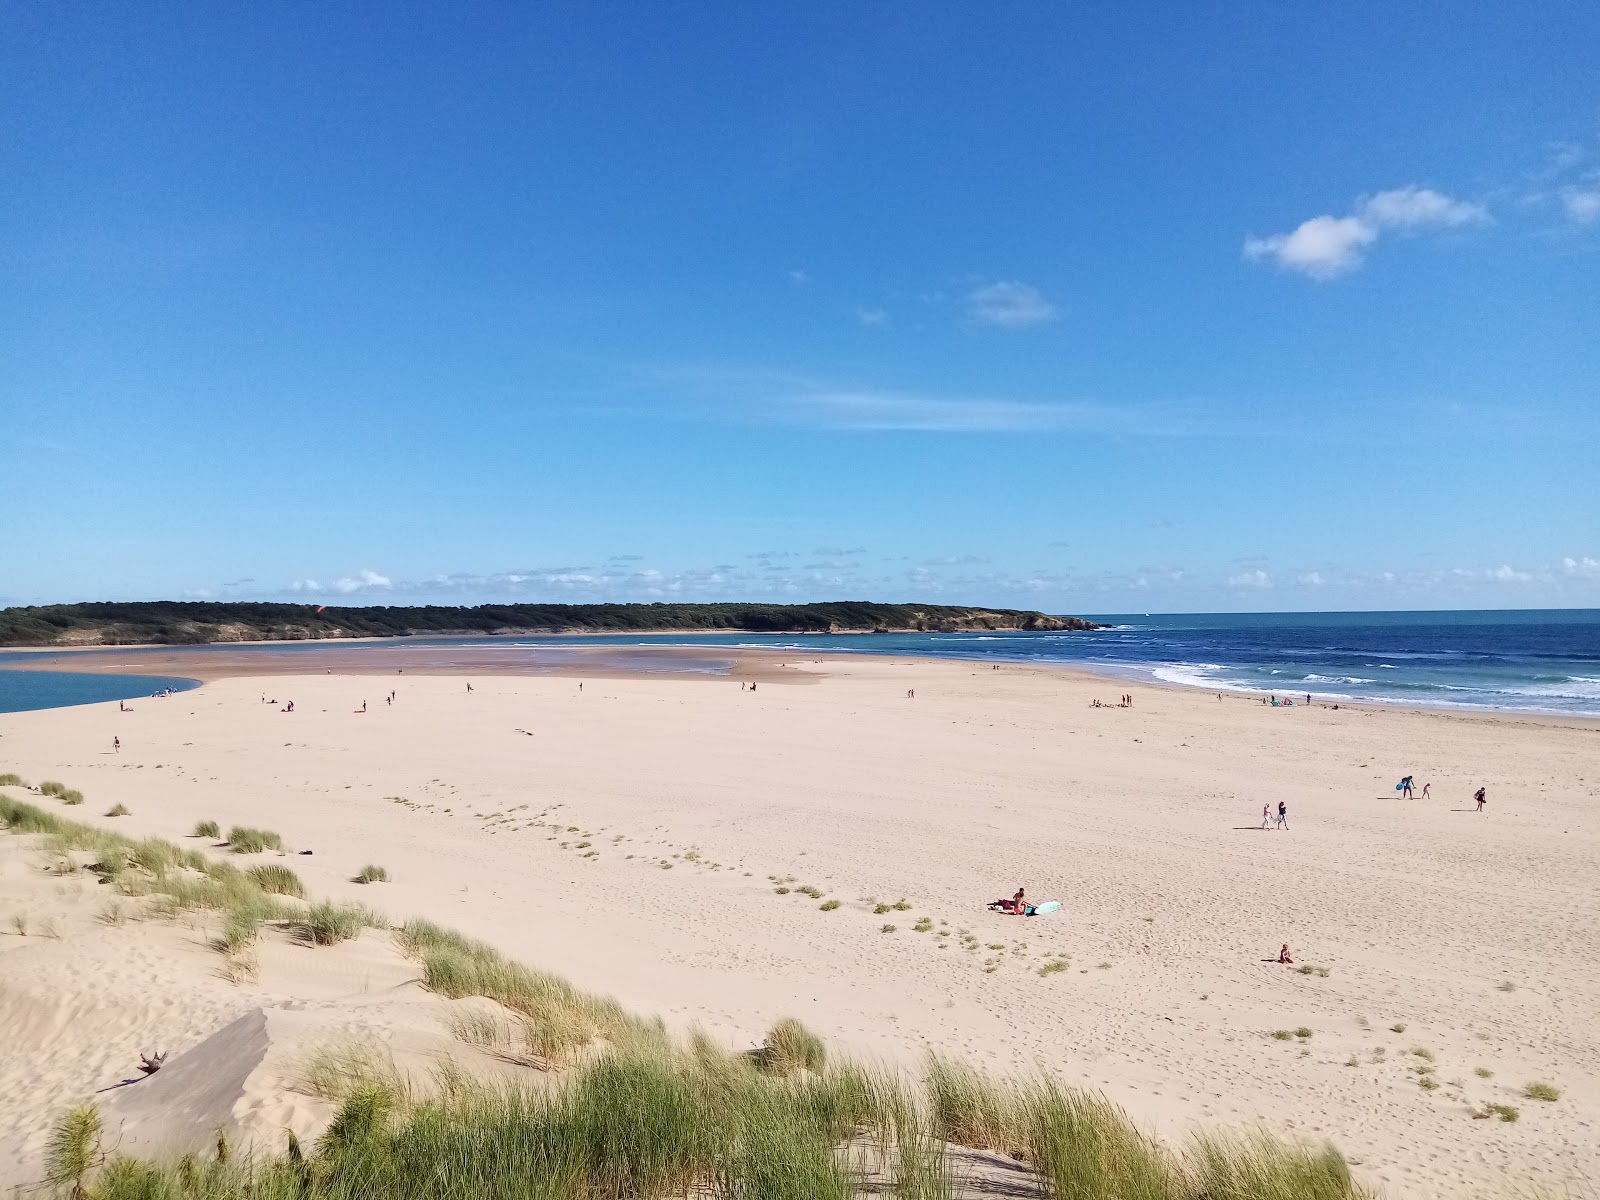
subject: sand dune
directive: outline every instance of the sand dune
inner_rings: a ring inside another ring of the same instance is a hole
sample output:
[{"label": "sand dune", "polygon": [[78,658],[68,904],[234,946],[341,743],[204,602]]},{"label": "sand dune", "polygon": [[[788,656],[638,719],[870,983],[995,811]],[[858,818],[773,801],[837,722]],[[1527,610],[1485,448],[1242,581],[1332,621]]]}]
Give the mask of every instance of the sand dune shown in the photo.
[{"label": "sand dune", "polygon": [[[769,672],[757,693],[727,681],[646,678],[477,677],[336,675],[223,679],[170,699],[0,717],[0,768],[81,787],[88,821],[120,801],[123,831],[178,838],[202,817],[280,831],[310,891],[436,919],[683,1029],[697,1022],[728,1046],[750,1046],[777,1015],[793,1014],[859,1055],[909,1062],[932,1045],[1005,1070],[1043,1064],[1124,1104],[1145,1126],[1175,1138],[1197,1125],[1263,1125],[1283,1135],[1333,1138],[1389,1195],[1461,1195],[1600,1177],[1600,872],[1600,731],[1585,723],[1348,708],[1279,710],[1186,690],[1139,688],[1134,709],[1092,709],[1123,686],[1065,672],[922,661],[840,658]],[[15,910],[64,922],[61,939],[0,933],[0,1020],[23,1049],[0,1065],[0,1158],[36,1156],[50,1116],[81,1096],[124,1079],[143,1048],[179,1051],[158,1077],[120,1090],[107,1108],[141,1146],[179,1146],[218,1127],[315,1130],[326,1109],[291,1086],[288,1051],[335,1029],[371,1029],[423,1060],[446,1049],[437,999],[418,990],[382,934],[317,952],[269,942],[255,983],[229,984],[197,929],[98,921],[92,883],[55,880],[0,838],[0,923]],[[982,907],[1020,884],[1066,905],[1055,917],[1017,920]],[[1434,784],[1431,802],[1397,800],[1392,783],[1403,773]],[[1472,1119],[1468,1108],[1492,1100],[1519,1106],[1517,1124]],[[1259,830],[1262,804],[1288,803],[1290,831]],[[1539,1078],[1563,1089],[1553,1105],[1520,1098],[1520,1086]],[[386,866],[394,881],[365,887],[349,880],[368,861]],[[1264,962],[1286,941],[1311,974]],[[1416,1048],[1429,1051],[1439,1089],[1420,1088]],[[1469,811],[1478,785],[1489,787],[1489,812]],[[777,682],[802,669],[815,687]]]}]

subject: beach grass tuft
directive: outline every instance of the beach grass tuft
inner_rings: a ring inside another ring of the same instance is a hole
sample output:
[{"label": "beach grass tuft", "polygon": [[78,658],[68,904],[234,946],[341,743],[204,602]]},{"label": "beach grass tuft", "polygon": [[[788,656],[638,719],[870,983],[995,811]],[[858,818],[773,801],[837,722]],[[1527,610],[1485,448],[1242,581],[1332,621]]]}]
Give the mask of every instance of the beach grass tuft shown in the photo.
[{"label": "beach grass tuft", "polygon": [[265,893],[304,898],[305,890],[301,881],[294,871],[287,867],[277,864],[265,864],[249,868],[246,873]]},{"label": "beach grass tuft", "polygon": [[84,1195],[83,1181],[99,1161],[102,1123],[98,1110],[91,1104],[71,1108],[52,1131],[47,1144],[45,1161],[46,1181],[58,1188],[69,1188],[74,1197]]},{"label": "beach grass tuft", "polygon": [[1561,1093],[1559,1089],[1552,1085],[1544,1082],[1531,1082],[1524,1086],[1523,1093],[1526,1097],[1546,1102],[1556,1102],[1560,1097]]},{"label": "beach grass tuft", "polygon": [[315,945],[333,945],[356,937],[365,928],[384,928],[383,920],[364,906],[323,901],[312,905],[298,925],[296,931],[303,940]]},{"label": "beach grass tuft", "polygon": [[8,772],[4,773],[0,773],[0,786],[26,786],[22,777],[15,773]]},{"label": "beach grass tuft", "polygon": [[216,839],[221,837],[219,824],[213,820],[203,820],[196,823],[191,836],[198,838],[207,838]]},{"label": "beach grass tuft", "polygon": [[766,1035],[757,1056],[761,1068],[769,1074],[784,1076],[794,1075],[801,1071],[821,1072],[826,1061],[826,1049],[823,1041],[794,1018],[785,1018],[774,1024]]},{"label": "beach grass tuft", "polygon": [[832,911],[841,907],[841,902],[836,899],[831,899],[822,903],[819,907],[821,911]]},{"label": "beach grass tuft", "polygon": [[82,792],[76,789],[66,789],[59,794],[59,799],[65,804],[70,806],[83,804],[85,798]]},{"label": "beach grass tuft", "polygon": [[282,850],[282,839],[277,833],[248,827],[234,826],[228,831],[227,840],[230,849],[235,853],[243,854],[264,852],[269,849]]},{"label": "beach grass tuft", "polygon": [[66,785],[59,781],[47,780],[40,783],[38,791],[41,795],[46,796],[58,797],[66,790]]},{"label": "beach grass tuft", "polygon": [[370,864],[363,867],[353,881],[362,884],[369,884],[375,882],[387,882],[389,878],[388,872],[384,867]]}]

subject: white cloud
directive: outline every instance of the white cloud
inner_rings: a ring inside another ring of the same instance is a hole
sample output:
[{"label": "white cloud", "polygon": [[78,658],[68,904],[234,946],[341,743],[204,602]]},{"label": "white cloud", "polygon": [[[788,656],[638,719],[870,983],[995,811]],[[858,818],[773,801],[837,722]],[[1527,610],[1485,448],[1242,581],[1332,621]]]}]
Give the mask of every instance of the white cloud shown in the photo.
[{"label": "white cloud", "polygon": [[1530,581],[1534,576],[1526,572],[1514,569],[1506,564],[1502,565],[1486,572],[1486,578],[1492,582],[1505,583],[1517,583]]},{"label": "white cloud", "polygon": [[1358,200],[1353,214],[1346,216],[1321,215],[1308,219],[1289,233],[1245,238],[1244,257],[1253,261],[1270,259],[1285,269],[1298,271],[1320,281],[1332,279],[1361,265],[1365,253],[1386,230],[1414,231],[1451,228],[1486,222],[1490,217],[1483,205],[1455,199],[1434,190],[1413,185],[1385,191]]},{"label": "white cloud", "polygon": [[369,569],[363,569],[351,577],[344,577],[336,580],[332,586],[332,590],[342,595],[347,595],[365,591],[386,590],[394,586],[389,578]]},{"label": "white cloud", "polygon": [[1058,316],[1058,309],[1044,297],[1041,291],[1031,285],[1015,281],[998,281],[977,286],[966,296],[967,316],[976,323],[1004,328],[1025,328],[1050,322]]},{"label": "white cloud", "polygon": [[1307,220],[1291,232],[1262,238],[1250,237],[1245,240],[1244,253],[1251,261],[1272,257],[1282,268],[1299,271],[1317,280],[1330,279],[1355,268],[1362,260],[1362,252],[1377,239],[1378,231],[1367,222],[1355,217],[1334,217],[1324,215]]},{"label": "white cloud", "polygon": [[1245,587],[1261,589],[1271,588],[1273,584],[1271,576],[1263,570],[1255,569],[1232,576],[1227,580],[1229,585],[1235,587]]},{"label": "white cloud", "polygon": [[796,268],[785,271],[786,278],[793,284],[797,286],[802,286],[808,284],[812,278],[808,272],[803,269]]},{"label": "white cloud", "polygon": [[1570,577],[1584,579],[1600,579],[1600,559],[1585,556],[1581,558],[1565,557],[1562,562],[1562,569],[1564,574]]},{"label": "white cloud", "polygon": [[1600,186],[1591,188],[1585,187],[1566,187],[1561,192],[1563,206],[1569,219],[1578,224],[1590,224],[1600,217]]},{"label": "white cloud", "polygon": [[1480,204],[1457,200],[1431,189],[1411,186],[1382,192],[1365,199],[1359,207],[1361,216],[1376,226],[1406,229],[1431,226],[1454,227],[1485,222],[1488,218],[1487,210]]},{"label": "white cloud", "polygon": [[856,318],[861,325],[867,327],[880,327],[886,325],[889,320],[889,315],[884,309],[876,307],[858,307],[856,311]]},{"label": "white cloud", "polygon": [[1318,571],[1312,571],[1300,574],[1297,578],[1299,583],[1306,586],[1319,587],[1324,585],[1326,581],[1324,576]]}]

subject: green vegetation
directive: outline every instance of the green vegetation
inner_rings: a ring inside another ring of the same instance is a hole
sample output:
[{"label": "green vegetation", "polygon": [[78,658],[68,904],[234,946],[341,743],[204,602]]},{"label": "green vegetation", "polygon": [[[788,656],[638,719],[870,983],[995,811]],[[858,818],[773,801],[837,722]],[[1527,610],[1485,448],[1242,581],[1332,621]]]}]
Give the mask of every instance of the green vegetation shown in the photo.
[{"label": "green vegetation", "polygon": [[832,911],[841,907],[841,902],[836,899],[830,899],[821,904],[819,907],[821,911]]},{"label": "green vegetation", "polygon": [[97,1110],[92,1104],[72,1108],[52,1132],[46,1150],[46,1182],[59,1188],[70,1187],[73,1197],[84,1195],[83,1180],[99,1161],[102,1123]]},{"label": "green vegetation", "polygon": [[314,945],[330,945],[355,938],[363,929],[371,927],[382,928],[385,922],[365,906],[322,901],[312,905],[297,927],[298,936]]},{"label": "green vegetation", "polygon": [[1492,1116],[1497,1117],[1503,1122],[1512,1123],[1516,1122],[1520,1116],[1520,1111],[1513,1106],[1500,1103],[1488,1103],[1480,1110],[1475,1110],[1471,1113],[1474,1119],[1487,1119]]},{"label": "green vegetation", "polygon": [[387,882],[389,878],[387,870],[383,867],[374,865],[368,865],[363,867],[354,880],[356,883],[367,884],[374,882]]},{"label": "green vegetation", "polygon": [[768,1031],[758,1056],[760,1067],[768,1073],[781,1076],[793,1075],[803,1070],[815,1073],[822,1071],[826,1060],[826,1050],[823,1041],[808,1030],[798,1020],[787,1018],[778,1022]]},{"label": "green vegetation", "polygon": [[1523,1090],[1524,1095],[1529,1098],[1547,1102],[1553,1102],[1559,1099],[1561,1094],[1560,1090],[1552,1085],[1542,1082],[1533,1082],[1526,1085]]},{"label": "green vegetation", "polygon": [[281,836],[274,832],[245,827],[234,826],[230,829],[227,836],[228,845],[233,852],[242,854],[263,852],[268,849],[282,850]]},{"label": "green vegetation", "polygon": [[221,836],[219,824],[212,820],[203,820],[196,823],[192,836],[199,837],[217,839]]},{"label": "green vegetation", "polygon": [[1308,1039],[1312,1037],[1314,1032],[1311,1028],[1304,1026],[1299,1026],[1294,1031],[1294,1037],[1302,1039]]},{"label": "green vegetation", "polygon": [[1474,1074],[1481,1078],[1487,1079],[1493,1077],[1493,1071],[1484,1067],[1478,1067],[1474,1069]]},{"label": "green vegetation", "polygon": [[[130,811],[125,805],[119,802],[111,807],[105,814],[106,817],[115,817],[129,815]],[[74,803],[74,801],[68,800],[67,803]],[[78,802],[81,802],[81,798]]]},{"label": "green vegetation", "polygon": [[1046,976],[1067,971],[1070,966],[1070,960],[1062,955],[1041,965],[1036,972],[1041,976]]},{"label": "green vegetation", "polygon": [[40,795],[59,797],[67,790],[66,785],[58,781],[46,780],[39,785]]},{"label": "green vegetation", "polygon": [[17,607],[0,610],[0,645],[48,646],[62,643],[116,645],[153,643],[172,645],[414,635],[669,631],[832,632],[1005,630],[1088,630],[1096,626],[1078,618],[1053,616],[1033,611],[930,605],[831,602],[797,605],[767,604],[525,604],[476,606],[348,607],[269,603],[133,602]]},{"label": "green vegetation", "polygon": [[26,786],[21,776],[15,773],[6,772],[8,773],[0,773],[0,786]]},{"label": "green vegetation", "polygon": [[250,867],[246,873],[266,893],[304,898],[305,894],[303,885],[296,873],[287,867],[275,864]]}]

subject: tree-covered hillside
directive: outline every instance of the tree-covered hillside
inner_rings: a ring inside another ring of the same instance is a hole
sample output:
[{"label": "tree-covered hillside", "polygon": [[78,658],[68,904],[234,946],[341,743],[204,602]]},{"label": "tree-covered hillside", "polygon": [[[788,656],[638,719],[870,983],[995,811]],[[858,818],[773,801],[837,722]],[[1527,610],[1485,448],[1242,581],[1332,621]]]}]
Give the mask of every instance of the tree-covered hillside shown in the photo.
[{"label": "tree-covered hillside", "polygon": [[1090,622],[1029,611],[932,605],[836,602],[796,605],[768,604],[522,604],[473,606],[385,606],[341,607],[275,603],[133,602],[18,607],[0,610],[0,646],[171,644],[453,634],[686,631],[831,632],[1093,629]]}]

